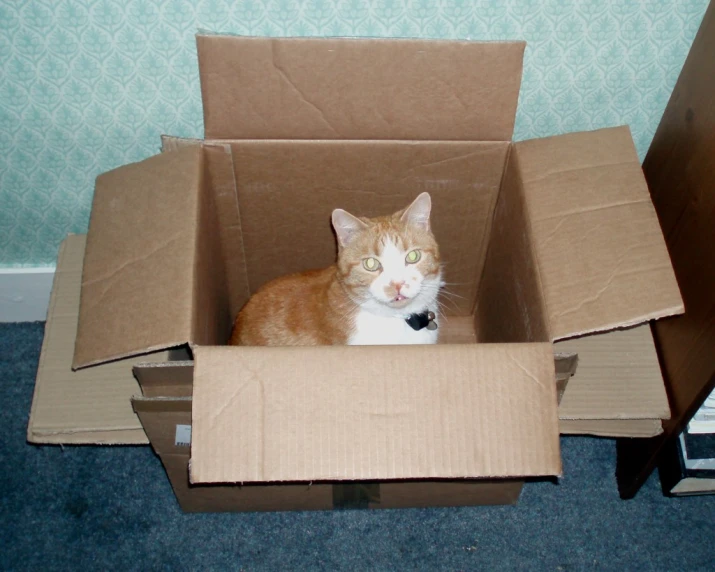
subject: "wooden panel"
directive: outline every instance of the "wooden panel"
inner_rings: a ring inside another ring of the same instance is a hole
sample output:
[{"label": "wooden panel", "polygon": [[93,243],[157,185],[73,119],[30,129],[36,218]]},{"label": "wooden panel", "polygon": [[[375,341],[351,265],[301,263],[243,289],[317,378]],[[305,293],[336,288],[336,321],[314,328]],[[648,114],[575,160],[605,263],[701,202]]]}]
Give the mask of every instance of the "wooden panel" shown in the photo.
[{"label": "wooden panel", "polygon": [[685,315],[657,322],[654,329],[669,396],[672,418],[664,424],[664,434],[650,440],[619,440],[618,445],[617,477],[622,498],[633,497],[658,463],[662,449],[680,433],[715,385],[715,256],[712,246],[715,242],[715,190],[712,183],[715,177],[715,109],[711,101],[715,93],[715,77],[712,73],[712,63],[715,59],[715,7],[712,3],[708,8],[644,163],[644,170],[666,239],[686,308]]}]

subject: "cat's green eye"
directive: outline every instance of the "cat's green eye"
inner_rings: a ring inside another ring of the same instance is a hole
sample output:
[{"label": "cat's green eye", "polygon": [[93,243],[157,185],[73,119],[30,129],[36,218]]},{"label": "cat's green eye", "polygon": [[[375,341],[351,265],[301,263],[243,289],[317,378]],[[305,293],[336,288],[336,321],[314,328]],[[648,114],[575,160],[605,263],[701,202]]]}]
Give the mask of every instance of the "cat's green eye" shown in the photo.
[{"label": "cat's green eye", "polygon": [[406,258],[406,262],[408,263],[413,264],[419,261],[421,257],[421,252],[418,250],[412,250],[407,254]]},{"label": "cat's green eye", "polygon": [[372,272],[376,271],[380,268],[380,264],[378,260],[374,257],[370,257],[363,260],[363,265],[365,269]]}]

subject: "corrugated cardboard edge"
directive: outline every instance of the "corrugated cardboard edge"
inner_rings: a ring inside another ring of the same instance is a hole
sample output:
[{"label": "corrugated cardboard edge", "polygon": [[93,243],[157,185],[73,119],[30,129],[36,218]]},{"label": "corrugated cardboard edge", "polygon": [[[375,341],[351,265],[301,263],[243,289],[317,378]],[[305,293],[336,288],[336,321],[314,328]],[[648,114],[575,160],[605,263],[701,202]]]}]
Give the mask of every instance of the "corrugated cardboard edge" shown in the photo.
[{"label": "corrugated cardboard edge", "polygon": [[663,431],[662,420],[658,419],[559,419],[560,430],[563,435],[588,435],[600,437],[619,437],[646,438],[660,435]]},{"label": "corrugated cardboard edge", "polygon": [[47,441],[36,440],[41,436],[35,434],[36,411],[39,401],[42,388],[42,371],[44,370],[51,330],[54,326],[53,316],[59,288],[60,276],[63,266],[64,258],[68,240],[72,240],[75,235],[71,234],[61,242],[59,248],[57,266],[53,280],[53,284],[50,296],[46,324],[45,322],[44,335],[38,365],[38,370],[34,388],[27,430],[27,440],[32,443],[42,443]]},{"label": "corrugated cardboard edge", "polygon": [[[53,334],[57,325],[55,321],[57,299],[65,288],[67,257],[71,249],[84,251],[85,235],[70,235],[60,244],[57,266],[52,289],[37,375],[27,430],[27,442],[38,444],[100,444],[104,445],[121,444],[147,444],[148,440],[138,420],[129,427],[75,427],[63,429],[41,428],[37,417],[39,404],[43,398],[43,389],[45,385],[57,381],[44,374],[47,368],[48,350],[53,338]],[[71,372],[71,354],[68,354],[66,363],[67,371]],[[68,331],[66,335],[74,336],[75,332]],[[130,396],[127,394],[127,403]]]}]

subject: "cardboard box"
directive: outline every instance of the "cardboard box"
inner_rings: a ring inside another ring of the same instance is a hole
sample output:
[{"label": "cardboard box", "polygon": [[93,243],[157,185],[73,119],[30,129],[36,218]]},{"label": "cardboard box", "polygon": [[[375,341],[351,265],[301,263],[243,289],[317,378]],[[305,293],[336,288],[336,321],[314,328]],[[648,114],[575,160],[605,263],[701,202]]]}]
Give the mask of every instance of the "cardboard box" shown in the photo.
[{"label": "cardboard box", "polygon": [[308,510],[371,508],[387,508],[513,504],[518,500],[523,484],[519,479],[439,481],[347,482],[249,485],[194,485],[190,483],[188,467],[190,459],[192,392],[191,382],[193,366],[190,362],[175,362],[162,364],[141,364],[135,367],[135,373],[145,396],[132,398],[132,402],[153,447],[163,464],[181,508],[186,512]]},{"label": "cardboard box", "polygon": [[[195,485],[239,483],[279,488],[325,483],[340,498],[375,498],[374,483],[379,483],[381,506],[423,504],[420,498],[447,498],[433,484],[466,479],[500,480],[492,498],[510,499],[523,477],[560,474],[555,371],[574,367],[573,352],[554,351],[553,341],[640,324],[682,311],[682,302],[629,131],[624,127],[511,143],[525,44],[399,40],[268,39],[208,36],[197,37],[206,134],[206,141],[172,142],[176,149],[98,177],[84,259],[74,366],[99,373],[110,364],[148,353],[187,347],[193,357],[190,480]],[[256,288],[278,275],[333,263],[336,251],[328,215],[337,206],[368,216],[398,210],[425,189],[433,194],[433,225],[456,297],[437,346],[403,347],[223,348],[233,317]],[[621,372],[632,365],[617,348],[636,339],[642,348],[653,342],[642,329],[585,338],[615,349],[610,371]],[[655,421],[668,412],[659,374],[639,389],[655,389],[646,406],[626,411],[638,420]],[[574,422],[620,421],[611,411],[591,415],[573,403]],[[170,473],[186,465],[186,453],[162,451],[149,436]],[[157,365],[157,387],[172,387],[177,368]],[[615,375],[609,387],[644,376]],[[641,369],[653,377],[652,361]],[[161,429],[171,436],[176,424]]]}]

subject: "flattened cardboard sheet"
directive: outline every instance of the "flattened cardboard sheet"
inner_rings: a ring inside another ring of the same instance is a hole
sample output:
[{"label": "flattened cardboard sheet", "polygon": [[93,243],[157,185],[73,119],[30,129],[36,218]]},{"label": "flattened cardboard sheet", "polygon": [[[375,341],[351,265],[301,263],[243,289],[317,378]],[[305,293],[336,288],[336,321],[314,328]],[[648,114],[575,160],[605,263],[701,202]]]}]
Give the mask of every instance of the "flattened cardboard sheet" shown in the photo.
[{"label": "flattened cardboard sheet", "polygon": [[578,368],[569,383],[559,408],[559,418],[564,419],[621,419],[667,419],[670,412],[666,393],[650,326],[646,324],[637,327],[557,342],[554,346],[556,352],[578,353]]},{"label": "flattened cardboard sheet", "polygon": [[552,344],[544,344],[362,347],[197,347],[195,354],[191,479],[192,483],[505,477],[561,474]]},{"label": "flattened cardboard sheet", "polygon": [[559,424],[562,435],[588,435],[604,437],[620,437],[647,438],[659,435],[663,432],[662,420],[658,419],[560,419]]},{"label": "flattened cardboard sheet", "polygon": [[[131,374],[131,368],[138,358],[116,362],[80,371],[73,371],[71,367],[79,312],[81,279],[86,237],[82,235],[71,235],[61,244],[50,302],[27,433],[27,438],[30,443],[57,444],[147,444],[148,440],[137,417],[133,411],[129,399],[131,395],[139,393],[139,386]],[[161,361],[168,357],[164,351],[152,356]]]},{"label": "flattened cardboard sheet", "polygon": [[200,192],[203,170],[201,148],[185,147],[174,152],[157,155],[141,162],[127,165],[101,175],[97,179],[85,254],[79,322],[73,367],[78,368],[110,360],[191,342],[194,293],[194,272]]},{"label": "flattened cardboard sheet", "polygon": [[520,168],[531,225],[531,231],[553,339],[631,325],[683,312],[683,304],[662,233],[649,194],[628,127],[622,127],[519,142],[513,147]]},{"label": "flattened cardboard sheet", "polygon": [[265,38],[209,35],[198,35],[197,42],[206,139],[370,139],[500,141],[511,141],[521,79],[524,42],[488,42],[387,39]]}]

